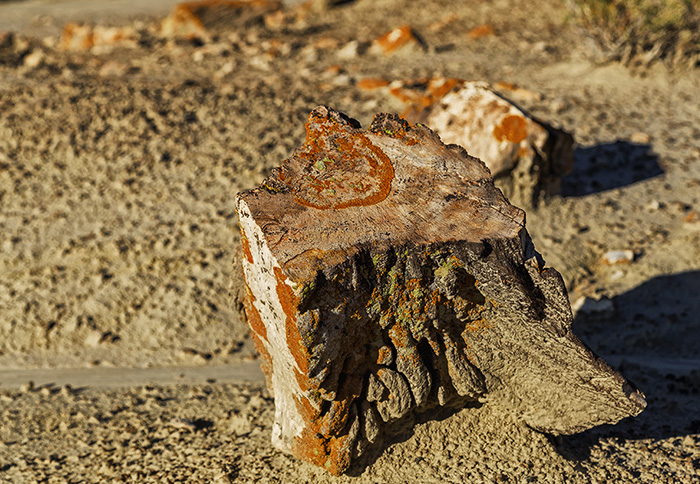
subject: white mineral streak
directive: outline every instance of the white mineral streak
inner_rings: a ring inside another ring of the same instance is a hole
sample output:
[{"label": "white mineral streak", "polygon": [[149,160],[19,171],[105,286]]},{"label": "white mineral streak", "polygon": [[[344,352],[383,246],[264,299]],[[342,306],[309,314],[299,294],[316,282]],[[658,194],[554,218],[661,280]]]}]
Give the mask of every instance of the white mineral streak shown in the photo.
[{"label": "white mineral streak", "polygon": [[246,281],[251,292],[255,298],[254,304],[267,331],[267,340],[261,339],[272,359],[271,390],[274,389],[275,407],[275,418],[272,430],[272,444],[279,449],[289,453],[294,437],[300,435],[305,425],[294,401],[294,397],[305,398],[294,374],[297,365],[287,343],[285,328],[286,315],[276,294],[277,281],[273,270],[280,265],[269,250],[262,231],[251,215],[248,206],[243,200],[239,200],[238,210],[241,230],[248,237],[250,250],[253,260],[251,265],[244,256],[242,263]]}]

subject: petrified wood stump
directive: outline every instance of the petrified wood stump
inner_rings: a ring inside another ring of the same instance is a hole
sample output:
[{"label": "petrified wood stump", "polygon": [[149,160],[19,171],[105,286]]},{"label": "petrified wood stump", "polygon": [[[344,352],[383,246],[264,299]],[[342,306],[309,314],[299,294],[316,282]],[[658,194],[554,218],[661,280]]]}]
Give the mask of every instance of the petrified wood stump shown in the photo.
[{"label": "petrified wood stump", "polygon": [[545,268],[525,228],[525,213],[510,204],[495,187],[486,166],[456,145],[445,146],[429,128],[409,124],[393,115],[379,114],[367,131],[356,122],[328,108],[318,107],[308,117],[306,142],[256,189],[240,194],[237,200],[246,286],[246,313],[277,410],[271,438],[275,446],[339,475],[371,444],[378,444],[388,425],[438,406],[462,406],[492,390],[506,387],[527,424],[546,433],[572,433],[639,413],[646,406],[642,394],[584,346],[571,331],[572,316],[562,277],[553,269]]}]

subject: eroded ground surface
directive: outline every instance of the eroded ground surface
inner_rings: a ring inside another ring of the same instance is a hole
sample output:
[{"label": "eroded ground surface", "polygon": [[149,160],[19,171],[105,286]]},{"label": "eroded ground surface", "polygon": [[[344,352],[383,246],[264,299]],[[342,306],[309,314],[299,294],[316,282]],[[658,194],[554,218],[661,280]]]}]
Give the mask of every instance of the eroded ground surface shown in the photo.
[{"label": "eroded ground surface", "polygon": [[[206,44],[160,39],[154,17],[110,14],[107,24],[133,27],[136,34],[134,45],[63,52],[50,16],[28,25],[28,36],[0,37],[0,369],[26,368],[202,366],[232,364],[252,358],[254,351],[229,294],[229,275],[238,238],[233,201],[237,191],[254,186],[302,141],[307,112],[324,103],[359,119],[365,127],[377,111],[401,112],[406,107],[382,89],[363,90],[363,78],[395,80],[441,76],[516,83],[530,92],[519,103],[542,119],[573,132],[578,143],[575,171],[564,179],[563,196],[527,214],[529,230],[539,251],[564,277],[578,311],[573,330],[648,394],[649,408],[638,418],[573,437],[548,438],[523,427],[498,398],[443,420],[425,422],[362,470],[354,482],[691,482],[700,471],[700,321],[700,107],[696,101],[700,78],[697,73],[670,73],[657,66],[639,75],[617,65],[595,66],[588,61],[589,45],[568,22],[560,2],[460,2],[450,1],[402,2],[368,0],[276,24],[232,28]],[[324,473],[273,450],[268,443],[273,404],[260,384],[215,383],[102,389],[97,385],[81,391],[5,387],[0,398],[0,482],[118,481],[161,482],[334,482]],[[428,47],[388,56],[366,53],[367,42],[404,23],[412,26]],[[606,264],[604,255],[612,250],[632,250],[635,259],[623,264]],[[471,39],[466,32],[487,22],[496,34]]]}]

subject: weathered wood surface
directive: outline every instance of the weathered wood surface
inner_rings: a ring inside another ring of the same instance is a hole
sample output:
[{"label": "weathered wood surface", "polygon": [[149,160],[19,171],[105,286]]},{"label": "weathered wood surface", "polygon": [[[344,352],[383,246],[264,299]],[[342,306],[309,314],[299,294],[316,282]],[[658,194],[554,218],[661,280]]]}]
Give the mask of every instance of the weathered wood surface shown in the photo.
[{"label": "weathered wood surface", "polygon": [[445,143],[454,143],[464,147],[469,154],[483,160],[491,171],[496,184],[513,204],[523,207],[535,207],[541,200],[560,192],[561,177],[573,169],[573,138],[570,134],[539,121],[522,109],[496,92],[486,83],[461,81],[452,89],[424,110],[410,113],[407,119],[423,122],[436,131]]},{"label": "weathered wood surface", "polygon": [[511,205],[494,185],[487,167],[457,146],[445,146],[428,127],[411,125],[393,115],[379,114],[367,130],[338,112],[319,106],[308,117],[306,142],[256,189],[240,194],[237,203],[242,239],[246,314],[276,408],[272,439],[275,446],[337,474],[346,471],[354,459],[372,445],[379,445],[387,425],[439,406],[462,406],[493,390],[508,388],[524,421],[535,429],[556,434],[577,432],[639,413],[645,406],[644,396],[584,346],[571,331],[572,314],[561,275],[544,265],[525,228],[525,212]]}]

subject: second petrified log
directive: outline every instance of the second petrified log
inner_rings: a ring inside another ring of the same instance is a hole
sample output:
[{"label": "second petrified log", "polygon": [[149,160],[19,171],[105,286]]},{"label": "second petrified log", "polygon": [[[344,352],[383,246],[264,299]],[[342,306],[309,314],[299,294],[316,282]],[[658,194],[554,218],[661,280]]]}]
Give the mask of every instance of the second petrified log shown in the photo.
[{"label": "second petrified log", "polygon": [[380,442],[386,428],[414,414],[443,406],[462,406],[493,390],[507,388],[525,422],[537,430],[553,433],[572,433],[639,413],[646,405],[642,394],[584,346],[571,331],[572,313],[560,274],[544,265],[525,228],[524,212],[509,204],[495,185],[486,166],[456,145],[445,146],[428,127],[411,125],[393,115],[378,115],[368,130],[362,130],[357,122],[321,106],[309,114],[306,142],[256,189],[240,194],[237,201],[246,287],[246,314],[277,409],[271,439],[277,447],[338,474],[346,471],[355,457]]},{"label": "second petrified log", "polygon": [[534,118],[522,109],[497,93],[484,82],[463,82],[432,104],[420,116],[421,120],[437,132],[446,143],[454,143],[464,147],[469,154],[483,160],[491,171],[496,184],[512,202],[519,206],[530,207],[537,206],[540,200],[560,191],[561,177],[571,171],[573,166],[573,136]]}]

